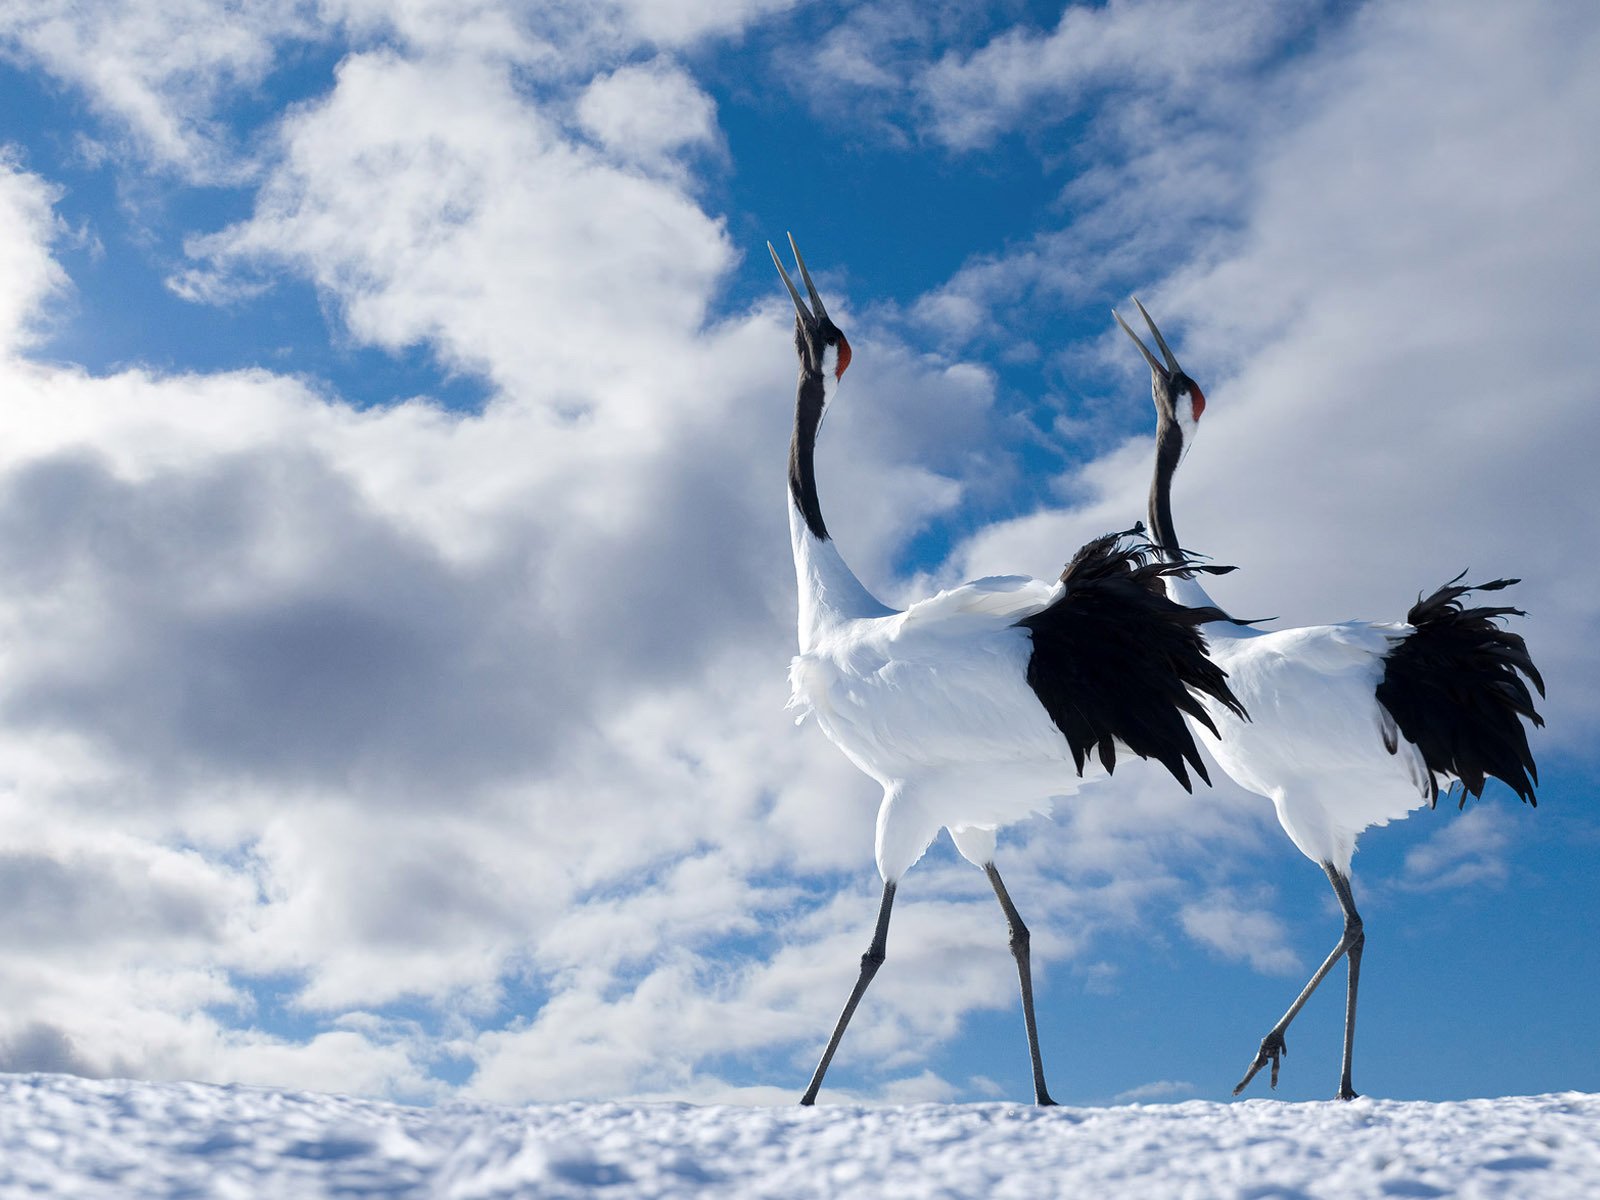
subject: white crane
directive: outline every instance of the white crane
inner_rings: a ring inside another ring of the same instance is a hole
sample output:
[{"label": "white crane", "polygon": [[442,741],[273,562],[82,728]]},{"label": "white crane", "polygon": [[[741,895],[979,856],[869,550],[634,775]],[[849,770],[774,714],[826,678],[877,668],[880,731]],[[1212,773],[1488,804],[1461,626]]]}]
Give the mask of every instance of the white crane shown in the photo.
[{"label": "white crane", "polygon": [[857,580],[831,540],[820,510],[813,461],[817,433],[833,391],[851,361],[850,344],[828,315],[791,236],[796,265],[811,300],[808,308],[769,242],[769,249],[795,305],[799,371],[794,432],[789,461],[789,511],[799,599],[799,654],[791,664],[792,706],[811,717],[853,763],[883,786],[874,851],[884,887],[875,930],[856,982],[801,1102],[812,1104],[855,1008],[885,957],[888,924],[898,882],[944,827],[963,856],[986,873],[1008,921],[1019,980],[1037,1104],[1051,1104],[1036,1037],[1028,933],[994,865],[997,828],[1049,808],[1052,798],[1076,791],[1084,772],[1110,774],[1120,749],[1160,761],[1189,790],[1188,766],[1207,778],[1184,715],[1207,727],[1211,720],[1191,689],[1233,714],[1240,712],[1221,671],[1206,658],[1197,626],[1222,614],[1188,610],[1166,598],[1161,578],[1190,564],[1148,561],[1154,549],[1110,534],[1084,545],[1056,583],[1021,577],[990,577],[939,593],[901,612],[883,605]]},{"label": "white crane", "polygon": [[[1519,582],[1511,578],[1466,586],[1459,576],[1410,608],[1403,623],[1352,622],[1266,632],[1227,620],[1205,626],[1210,652],[1250,714],[1249,724],[1208,699],[1207,746],[1224,771],[1244,788],[1271,799],[1284,830],[1302,853],[1322,867],[1344,913],[1344,930],[1337,944],[1277,1024],[1268,1032],[1235,1095],[1269,1062],[1275,1088],[1288,1026],[1341,955],[1349,965],[1339,1099],[1352,1099],[1351,1064],[1364,930],[1351,892],[1350,863],[1361,831],[1406,816],[1458,782],[1466,795],[1480,796],[1488,776],[1498,777],[1529,804],[1535,804],[1536,769],[1521,719],[1543,725],[1523,676],[1545,692],[1522,638],[1502,628],[1498,619],[1524,613],[1511,607],[1463,607],[1461,598],[1475,591],[1495,591]],[[1157,418],[1156,464],[1149,500],[1150,536],[1170,562],[1185,561],[1171,521],[1171,484],[1178,465],[1193,441],[1206,401],[1199,387],[1185,374],[1142,304],[1134,299],[1163,356],[1159,362],[1118,313],[1112,313],[1150,365]],[[1165,576],[1170,595],[1186,605],[1216,607],[1194,576],[1180,572]]]}]

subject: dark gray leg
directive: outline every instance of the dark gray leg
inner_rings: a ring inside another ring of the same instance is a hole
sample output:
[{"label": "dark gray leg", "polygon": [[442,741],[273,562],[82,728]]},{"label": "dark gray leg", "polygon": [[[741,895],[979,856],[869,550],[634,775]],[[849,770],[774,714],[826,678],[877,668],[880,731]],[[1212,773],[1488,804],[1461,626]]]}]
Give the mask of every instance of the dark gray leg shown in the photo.
[{"label": "dark gray leg", "polygon": [[874,936],[867,952],[862,955],[859,977],[842,1011],[835,1028],[810,1082],[800,1101],[801,1105],[809,1106],[814,1104],[823,1079],[850,1020],[862,996],[886,957],[886,937],[896,885],[887,881],[884,888]]},{"label": "dark gray leg", "polygon": [[1347,989],[1346,1014],[1340,1086],[1336,1099],[1349,1100],[1357,1097],[1351,1082],[1353,1048],[1361,958],[1364,947],[1364,933],[1362,920],[1354,905],[1349,879],[1330,868],[1328,873],[1345,915],[1345,928],[1344,939],[1347,944]]},{"label": "dark gray leg", "polygon": [[1025,1024],[1030,1054],[1036,1103],[1042,1106],[1052,1106],[1057,1103],[1049,1096],[1046,1085],[1037,1035],[1030,961],[1030,934],[1012,902],[997,870],[992,862],[985,865],[985,870],[1007,919],[1010,932],[1010,947],[1016,962],[1019,978]]},{"label": "dark gray leg", "polygon": [[1351,1068],[1359,969],[1364,940],[1362,921],[1354,906],[1349,879],[1329,863],[1323,863],[1323,869],[1333,887],[1345,916],[1345,926],[1340,940],[1284,1015],[1263,1040],[1255,1060],[1233,1091],[1237,1096],[1267,1063],[1271,1063],[1270,1085],[1276,1088],[1281,1057],[1287,1054],[1284,1032],[1325,976],[1343,955],[1349,956],[1346,1017],[1342,1075],[1338,1098],[1347,1100],[1357,1097],[1351,1086]]}]

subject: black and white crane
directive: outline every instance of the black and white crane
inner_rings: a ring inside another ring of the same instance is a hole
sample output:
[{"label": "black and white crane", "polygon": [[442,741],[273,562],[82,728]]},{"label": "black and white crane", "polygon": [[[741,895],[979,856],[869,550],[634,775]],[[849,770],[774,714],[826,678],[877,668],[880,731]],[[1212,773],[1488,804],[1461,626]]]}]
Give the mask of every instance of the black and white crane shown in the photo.
[{"label": "black and white crane", "polygon": [[[1463,808],[1467,795],[1480,796],[1489,775],[1500,779],[1528,804],[1535,804],[1536,768],[1522,721],[1543,725],[1523,677],[1545,692],[1523,638],[1502,628],[1501,618],[1525,615],[1512,607],[1466,607],[1461,600],[1472,592],[1498,591],[1519,581],[1507,578],[1470,586],[1459,576],[1413,606],[1402,623],[1353,622],[1269,631],[1226,620],[1205,626],[1211,657],[1224,671],[1251,718],[1247,724],[1225,706],[1204,700],[1212,724],[1202,727],[1208,748],[1222,769],[1243,787],[1272,800],[1281,825],[1299,850],[1324,870],[1344,914],[1344,930],[1337,944],[1260,1046],[1235,1095],[1269,1062],[1275,1088],[1288,1026],[1341,956],[1348,964],[1344,1043],[1338,1099],[1353,1099],[1352,1056],[1364,928],[1352,896],[1350,866],[1357,839],[1366,828],[1402,818],[1459,782]],[[1150,535],[1169,563],[1185,561],[1172,521],[1171,490],[1174,474],[1193,441],[1207,401],[1198,386],[1184,373],[1144,306],[1134,299],[1163,357],[1159,360],[1116,312],[1112,313],[1150,366],[1157,421],[1156,461],[1149,499]],[[1179,571],[1164,576],[1170,594],[1186,606],[1216,607],[1194,575]]]},{"label": "black and white crane", "polygon": [[823,522],[813,461],[818,430],[835,388],[852,360],[849,341],[829,317],[791,236],[796,266],[809,296],[809,306],[768,244],[795,307],[799,377],[788,475],[790,524],[798,590],[798,655],[791,664],[792,704],[883,789],[874,846],[883,888],[876,926],[859,975],[800,1103],[812,1104],[849,1021],[885,956],[891,909],[900,879],[944,828],[962,856],[985,872],[1006,917],[1019,978],[1036,1103],[1051,1104],[1039,1051],[1031,981],[1029,934],[994,865],[997,829],[1049,808],[1052,798],[1076,791],[1083,777],[1110,774],[1121,750],[1156,759],[1189,790],[1189,770],[1207,776],[1184,716],[1212,725],[1197,696],[1242,717],[1222,671],[1206,658],[1197,626],[1221,613],[1192,611],[1166,598],[1161,578],[1190,564],[1155,560],[1149,543],[1111,534],[1086,544],[1054,583],[1016,576],[986,578],[948,589],[897,612],[874,598],[846,565]]}]

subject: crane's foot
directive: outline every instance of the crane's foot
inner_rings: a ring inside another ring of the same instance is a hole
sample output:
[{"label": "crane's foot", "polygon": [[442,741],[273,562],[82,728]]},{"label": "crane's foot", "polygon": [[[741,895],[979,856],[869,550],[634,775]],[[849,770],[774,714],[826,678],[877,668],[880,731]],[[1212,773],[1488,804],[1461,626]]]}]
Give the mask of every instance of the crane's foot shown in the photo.
[{"label": "crane's foot", "polygon": [[1287,1053],[1286,1041],[1281,1031],[1273,1030],[1262,1041],[1256,1057],[1244,1076],[1232,1091],[1235,1096],[1239,1095],[1261,1069],[1271,1062],[1270,1085],[1274,1090],[1277,1085],[1280,1068],[1280,1061]]},{"label": "crane's foot", "polygon": [[1050,1107],[1057,1106],[1057,1102],[1053,1100],[1047,1092],[1043,1091],[1036,1092],[1035,1102],[1037,1106],[1046,1107]]},{"label": "crane's foot", "polygon": [[1350,1101],[1359,1098],[1360,1094],[1354,1091],[1348,1083],[1343,1083],[1336,1094],[1335,1099],[1342,1101]]}]

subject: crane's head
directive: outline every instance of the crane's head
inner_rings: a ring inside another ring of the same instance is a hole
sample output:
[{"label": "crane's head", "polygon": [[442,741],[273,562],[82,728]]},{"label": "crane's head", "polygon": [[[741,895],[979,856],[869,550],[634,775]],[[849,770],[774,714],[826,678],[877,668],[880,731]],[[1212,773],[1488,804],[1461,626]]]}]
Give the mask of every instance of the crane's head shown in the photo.
[{"label": "crane's head", "polygon": [[810,307],[803,300],[769,241],[769,251],[796,308],[796,343],[802,374],[820,376],[827,392],[841,379],[851,360],[851,348],[844,334],[829,318],[791,233],[789,241],[797,267],[809,295]]},{"label": "crane's head", "polygon": [[1134,301],[1162,353],[1164,362],[1158,360],[1113,308],[1113,316],[1141,352],[1152,371],[1152,394],[1158,413],[1158,429],[1174,423],[1182,435],[1184,453],[1189,448],[1206,405],[1206,398],[1193,380],[1185,374],[1144,306],[1134,296]]}]

